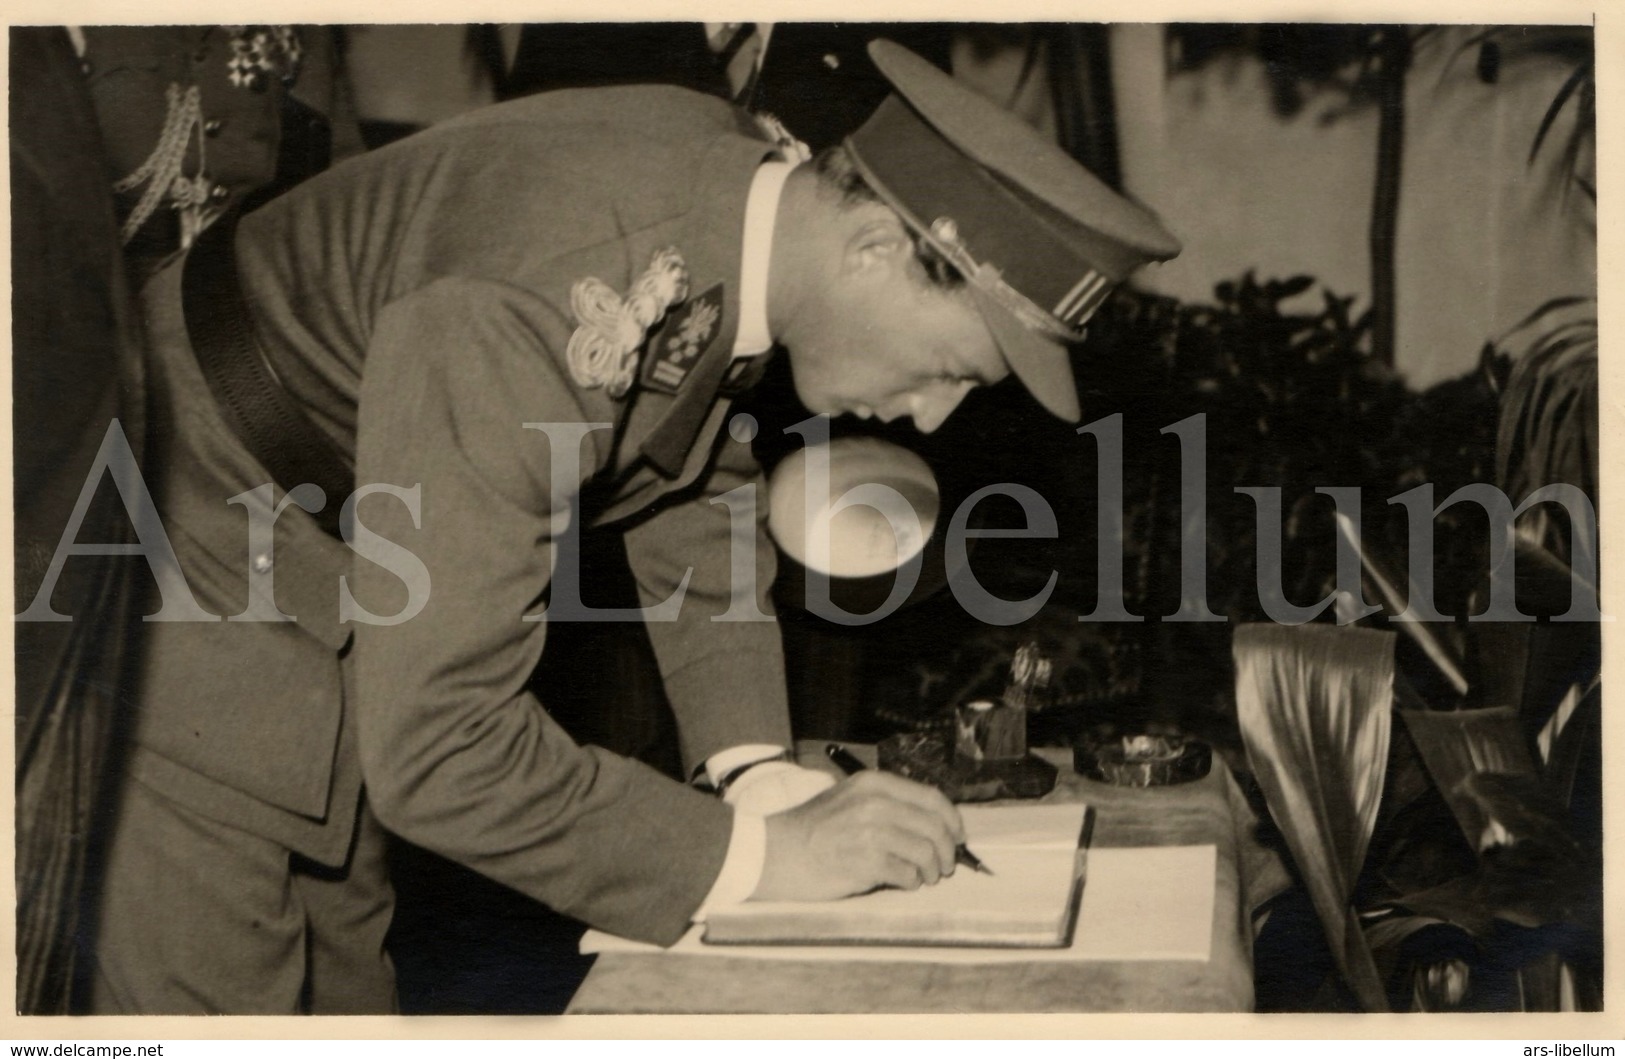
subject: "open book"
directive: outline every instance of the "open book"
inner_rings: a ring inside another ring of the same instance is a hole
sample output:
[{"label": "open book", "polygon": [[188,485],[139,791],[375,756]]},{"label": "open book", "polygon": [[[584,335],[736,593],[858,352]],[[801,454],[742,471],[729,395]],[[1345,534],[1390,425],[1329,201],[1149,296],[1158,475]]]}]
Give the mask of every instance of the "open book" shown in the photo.
[{"label": "open book", "polygon": [[912,891],[885,889],[839,900],[816,902],[749,902],[709,911],[702,940],[711,944],[847,944],[1057,948],[1069,945],[1082,884],[1077,855],[1089,810],[1082,803],[960,807],[968,845],[995,874],[986,875],[961,866],[937,884]]}]

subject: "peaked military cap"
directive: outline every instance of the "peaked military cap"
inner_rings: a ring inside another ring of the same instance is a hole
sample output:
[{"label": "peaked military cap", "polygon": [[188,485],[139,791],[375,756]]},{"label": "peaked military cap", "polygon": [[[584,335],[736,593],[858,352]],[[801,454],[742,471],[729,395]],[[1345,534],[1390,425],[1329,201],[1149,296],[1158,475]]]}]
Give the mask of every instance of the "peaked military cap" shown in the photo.
[{"label": "peaked military cap", "polygon": [[1115,192],[1038,131],[894,42],[879,39],[869,44],[870,57],[895,90],[846,142],[860,173],[875,192],[967,278],[969,290],[1011,369],[1043,406],[1061,418],[1075,423],[1082,417],[1067,347],[1082,339],[1084,325],[1114,286],[1143,264],[1175,257],[1181,245],[1147,209]]}]

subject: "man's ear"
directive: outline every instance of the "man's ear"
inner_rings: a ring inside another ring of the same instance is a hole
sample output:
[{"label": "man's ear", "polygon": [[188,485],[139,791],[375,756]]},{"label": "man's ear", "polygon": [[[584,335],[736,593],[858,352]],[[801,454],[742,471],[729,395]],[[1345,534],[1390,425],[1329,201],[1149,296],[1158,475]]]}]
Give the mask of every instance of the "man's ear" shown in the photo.
[{"label": "man's ear", "polygon": [[912,257],[913,245],[906,228],[898,216],[889,208],[875,204],[862,207],[863,215],[852,230],[846,242],[843,262],[847,272],[854,274],[887,271],[905,264]]}]

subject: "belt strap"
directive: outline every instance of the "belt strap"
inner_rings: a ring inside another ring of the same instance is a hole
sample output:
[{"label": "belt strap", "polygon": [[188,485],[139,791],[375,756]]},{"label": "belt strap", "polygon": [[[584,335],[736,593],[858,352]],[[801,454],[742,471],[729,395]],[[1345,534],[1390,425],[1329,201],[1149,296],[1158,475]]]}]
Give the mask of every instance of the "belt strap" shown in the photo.
[{"label": "belt strap", "polygon": [[257,340],[238,279],[234,249],[235,225],[223,223],[209,227],[194,243],[184,264],[182,283],[183,310],[190,341],[204,377],[224,417],[249,452],[285,491],[305,483],[316,483],[326,495],[326,505],[312,516],[325,532],[339,538],[341,506],[353,489],[354,473],[331,439],[312,423],[278,379]]}]

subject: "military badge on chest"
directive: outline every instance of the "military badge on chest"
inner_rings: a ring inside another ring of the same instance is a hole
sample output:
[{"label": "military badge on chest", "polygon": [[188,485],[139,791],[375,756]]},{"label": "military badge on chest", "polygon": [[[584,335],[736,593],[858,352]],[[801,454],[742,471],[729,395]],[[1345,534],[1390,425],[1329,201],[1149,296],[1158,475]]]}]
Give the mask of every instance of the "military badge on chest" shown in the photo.
[{"label": "military badge on chest", "polygon": [[[678,346],[684,350],[697,342],[697,347],[686,363],[696,358],[714,336],[721,317],[721,284],[692,300],[688,299],[689,279],[684,261],[674,246],[655,252],[650,264],[623,298],[599,278],[590,277],[577,281],[571,289],[571,311],[578,325],[567,346],[566,358],[573,381],[584,388],[605,388],[612,397],[623,397],[636,377],[639,351],[644,348],[652,328],[666,320],[660,335],[673,334],[673,322],[689,337]],[[686,325],[676,321],[693,319],[700,305],[710,305],[706,318]],[[675,313],[669,312],[675,304],[681,306]]]},{"label": "military badge on chest", "polygon": [[644,386],[674,395],[687,378],[693,366],[716,338],[722,319],[724,286],[718,283],[673,310],[651,338],[641,374]]}]

